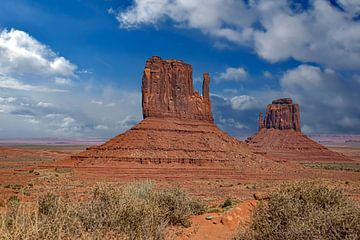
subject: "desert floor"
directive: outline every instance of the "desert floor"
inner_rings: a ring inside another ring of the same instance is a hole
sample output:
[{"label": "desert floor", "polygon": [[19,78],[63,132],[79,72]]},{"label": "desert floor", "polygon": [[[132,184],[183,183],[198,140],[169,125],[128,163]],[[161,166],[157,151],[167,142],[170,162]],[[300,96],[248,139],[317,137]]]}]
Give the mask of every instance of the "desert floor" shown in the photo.
[{"label": "desert floor", "polygon": [[[116,163],[114,166],[112,162],[98,164],[94,162],[84,165],[70,160],[69,156],[84,150],[88,146],[65,144],[28,144],[22,145],[14,143],[0,146],[0,207],[4,206],[6,202],[11,196],[16,196],[25,201],[33,201],[40,194],[47,191],[52,191],[61,193],[70,192],[77,194],[80,198],[86,196],[93,185],[99,182],[107,182],[123,184],[130,181],[137,181],[149,179],[154,180],[159,186],[178,185],[185,189],[192,195],[199,198],[210,206],[219,204],[229,197],[239,203],[233,208],[225,212],[215,213],[208,213],[204,215],[193,217],[193,223],[191,227],[186,229],[174,229],[174,235],[178,234],[178,239],[230,239],[239,226],[245,226],[248,222],[251,214],[251,210],[257,202],[254,198],[254,194],[265,195],[284,182],[307,180],[318,181],[341,188],[352,198],[360,200],[360,144],[334,144],[326,146],[351,158],[354,162],[348,163],[338,163],[320,164],[316,163],[283,162],[276,166],[258,170],[256,165],[252,166],[250,162],[233,166],[217,164],[205,166],[193,166],[189,164],[164,164]],[[212,220],[207,219],[210,215]]]}]

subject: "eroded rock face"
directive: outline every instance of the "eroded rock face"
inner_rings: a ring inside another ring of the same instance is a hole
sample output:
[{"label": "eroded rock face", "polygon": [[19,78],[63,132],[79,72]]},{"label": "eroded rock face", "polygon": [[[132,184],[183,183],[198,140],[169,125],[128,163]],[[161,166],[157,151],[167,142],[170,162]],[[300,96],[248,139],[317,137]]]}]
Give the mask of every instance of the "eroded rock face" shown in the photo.
[{"label": "eroded rock face", "polygon": [[[298,104],[294,104],[291,98],[283,98],[272,101],[272,104],[269,104],[266,109],[266,114],[264,120],[259,119],[259,129],[265,128],[269,129],[272,128],[282,130],[288,129],[292,129],[299,132],[301,131],[300,124],[300,110]],[[261,114],[259,118],[262,118]]]},{"label": "eroded rock face", "polygon": [[249,137],[246,141],[255,153],[263,154],[277,161],[286,161],[290,160],[304,162],[323,162],[346,161],[351,161],[348,158],[338,153],[332,151],[312,140],[302,133],[300,127],[300,113],[298,104],[294,104],[291,98],[283,98],[272,101],[272,104],[267,105],[265,118],[263,120],[261,112],[259,118],[259,131],[253,136]]},{"label": "eroded rock face", "polygon": [[162,118],[169,117],[182,119],[203,120],[213,122],[209,92],[209,88],[210,78],[208,73],[204,73],[203,80],[202,96],[200,96],[198,92],[194,91],[192,76],[192,66],[181,61],[177,60],[165,60],[155,56],[147,60],[144,71],[142,82],[142,96],[143,116],[145,120],[148,117],[155,117]]},{"label": "eroded rock face", "polygon": [[158,57],[153,57],[147,60],[142,80],[143,108],[144,119],[127,131],[113,138],[99,146],[92,147],[72,157],[73,160],[96,161],[106,161],[152,163],[187,163],[200,165],[214,163],[223,163],[250,160],[253,155],[248,146],[223,132],[214,124],[211,109],[209,91],[210,75],[205,73],[203,79],[202,96],[193,90],[192,73],[192,66],[181,61],[175,60],[163,60]]}]

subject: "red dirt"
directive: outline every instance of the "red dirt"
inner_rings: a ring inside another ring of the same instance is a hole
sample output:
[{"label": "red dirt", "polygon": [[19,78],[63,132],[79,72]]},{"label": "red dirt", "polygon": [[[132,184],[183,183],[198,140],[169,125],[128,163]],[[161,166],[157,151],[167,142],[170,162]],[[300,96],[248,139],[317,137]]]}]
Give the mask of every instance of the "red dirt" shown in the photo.
[{"label": "red dirt", "polygon": [[[247,226],[250,222],[251,212],[257,201],[253,200],[249,200],[238,204],[238,205],[228,211],[221,213],[208,213],[198,216],[194,216],[192,219],[192,224],[190,228],[183,230],[180,236],[175,239],[179,240],[206,240],[210,239],[215,240],[221,240],[232,239],[238,230]],[[207,220],[207,217],[212,217],[212,220]]]},{"label": "red dirt", "polygon": [[265,155],[270,158],[280,161],[316,162],[351,162],[351,159],[340,153],[332,151],[312,140],[300,132],[289,129],[290,130],[269,129],[263,128],[255,136],[248,138],[247,142],[256,153]]},{"label": "red dirt", "polygon": [[83,164],[96,159],[133,162],[146,163],[190,163],[200,165],[215,162],[224,162],[235,161],[246,158],[250,158],[254,155],[249,149],[247,145],[231,137],[217,128],[213,123],[205,121],[189,120],[183,120],[172,118],[146,118],[126,132],[115,137],[102,145],[93,147],[73,157],[74,160],[84,160]]},{"label": "red dirt", "polygon": [[[61,188],[65,191],[72,191],[85,195],[88,188],[98,182],[112,182],[123,183],[136,180],[152,179],[161,185],[177,184],[209,203],[217,202],[228,197],[243,200],[250,200],[255,192],[269,192],[278,184],[285,181],[304,180],[316,180],[329,181],[345,188],[349,196],[360,196],[360,172],[351,172],[306,168],[299,162],[350,162],[350,159],[341,154],[333,152],[311,140],[301,133],[298,128],[298,107],[283,107],[274,109],[269,119],[272,124],[270,129],[266,128],[266,122],[257,135],[248,140],[249,145],[235,139],[218,129],[212,120],[208,88],[209,80],[208,74],[204,76],[203,97],[192,90],[191,66],[177,60],[162,60],[153,56],[146,64],[143,81],[143,102],[145,119],[126,132],[115,137],[100,146],[91,147],[80,153],[34,150],[0,149],[0,171],[1,195],[4,199],[11,194],[19,194],[19,190],[6,184],[19,184],[26,190],[31,190],[31,197],[43,192]],[[193,228],[188,234],[190,239],[230,239],[236,228],[238,223],[247,221],[251,204],[237,207],[224,215],[215,215],[215,222],[204,220],[204,216],[194,217],[194,223],[199,225],[198,229]],[[278,104],[291,104],[287,99]],[[30,181],[32,186],[26,186]]]}]

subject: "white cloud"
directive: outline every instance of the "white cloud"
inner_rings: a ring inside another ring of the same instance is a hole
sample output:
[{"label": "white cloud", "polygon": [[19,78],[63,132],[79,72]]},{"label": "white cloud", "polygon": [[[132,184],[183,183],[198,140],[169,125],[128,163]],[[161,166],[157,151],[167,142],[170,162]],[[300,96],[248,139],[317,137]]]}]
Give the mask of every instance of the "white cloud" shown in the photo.
[{"label": "white cloud", "polygon": [[36,106],[46,108],[53,106],[53,104],[52,103],[44,102],[41,101],[37,103]]},{"label": "white cloud", "polygon": [[16,79],[11,77],[3,76],[0,73],[0,88],[9,89],[26,91],[45,92],[65,92],[66,90],[57,89],[53,88],[50,88],[42,86],[31,85],[23,83]]},{"label": "white cloud", "polygon": [[223,127],[232,127],[239,130],[246,129],[250,128],[248,126],[244,124],[239,122],[232,118],[226,118],[220,117],[218,121],[219,125]]},{"label": "white cloud", "polygon": [[235,110],[244,111],[242,110],[252,109],[258,107],[259,103],[257,102],[256,98],[251,96],[246,95],[242,95],[240,96],[236,96],[231,98],[230,101],[232,108]]},{"label": "white cloud", "polygon": [[343,12],[333,6],[327,1],[315,0],[309,10],[296,14],[291,13],[289,10],[278,12],[272,9],[267,11],[259,11],[262,18],[261,22],[264,27],[265,31],[256,31],[254,39],[256,52],[262,57],[272,62],[275,62],[288,59],[292,57],[300,61],[306,62],[310,61],[319,63],[333,68],[344,69],[355,69],[360,67],[360,25],[349,17],[350,12]]},{"label": "white cloud", "polygon": [[115,107],[116,105],[116,103],[112,102],[105,105],[107,107]]},{"label": "white cloud", "polygon": [[242,67],[236,68],[230,67],[226,69],[225,72],[219,73],[215,78],[215,80],[220,81],[222,80],[229,81],[233,80],[236,81],[244,80],[248,75],[247,71],[243,68]]},{"label": "white cloud", "polygon": [[267,104],[271,103],[272,100],[284,97],[291,97],[295,103],[300,104],[302,131],[307,134],[312,133],[348,133],[355,134],[360,133],[360,105],[355,103],[360,102],[359,85],[356,79],[356,75],[351,77],[347,74],[342,74],[329,68],[323,68],[307,64],[302,64],[283,73],[279,81],[280,89],[276,90],[272,89],[261,89],[250,91],[246,91],[246,95],[232,97],[228,98],[213,94],[211,95],[212,99],[213,112],[216,120],[222,128],[234,134],[234,126],[226,125],[226,119],[240,119],[242,123],[249,127],[238,131],[238,135],[251,134],[257,131],[257,122],[260,110],[264,113]]},{"label": "white cloud", "polygon": [[[109,137],[124,131],[124,127],[128,127],[136,122],[132,119],[141,120],[141,95],[137,92],[116,88],[112,86],[102,85],[89,79],[93,78],[92,73],[86,70],[75,72],[76,66],[64,57],[57,54],[49,47],[35,39],[29,33],[13,29],[0,31],[0,124],[3,128],[2,137],[57,137],[94,136]],[[123,123],[118,123],[119,119],[127,119],[128,116],[132,117]],[[86,79],[82,78],[83,74],[87,74]],[[107,126],[107,129],[98,126]]]},{"label": "white cloud", "polygon": [[319,67],[303,64],[284,73],[280,81],[281,88],[281,93],[285,96],[290,96],[301,105],[302,113],[302,120],[316,132],[357,132],[360,127],[360,107],[353,103],[360,102],[360,97],[358,87],[354,81],[345,81],[342,75],[329,68],[324,69]]},{"label": "white cloud", "polygon": [[13,29],[9,30],[4,29],[0,33],[0,73],[5,74],[14,74],[18,75],[26,73],[53,76],[71,76],[75,75],[76,66],[63,57],[57,55],[45,45],[42,44],[25,32]]},{"label": "white cloud", "polygon": [[99,105],[103,105],[103,102],[101,101],[92,100],[91,103],[94,104]]},{"label": "white cloud", "polygon": [[286,89],[295,89],[299,88],[306,89],[313,89],[314,87],[318,87],[323,84],[323,74],[324,74],[320,68],[315,66],[307,65],[304,64],[299,66],[295,69],[288,70],[281,79],[280,82],[281,86]]},{"label": "white cloud", "polygon": [[[291,1],[281,0],[272,1],[266,0],[248,1],[224,0],[134,0],[131,7],[116,14],[122,28],[133,28],[148,24],[157,26],[169,19],[175,27],[196,29],[215,38],[215,46],[226,46],[228,42],[244,46],[250,46],[263,58],[271,62],[278,62],[292,58],[304,62],[315,62],[336,69],[358,69],[360,65],[360,24],[352,18],[359,15],[359,0],[339,0],[338,3],[343,7],[343,11],[332,5],[329,1],[319,0],[309,1],[309,7],[304,10],[300,3],[294,9]],[[226,40],[222,45],[221,40]]]},{"label": "white cloud", "polygon": [[338,3],[345,11],[350,12],[353,17],[355,17],[359,15],[360,13],[360,1],[356,0],[337,0]]},{"label": "white cloud", "polygon": [[135,0],[132,7],[123,12],[118,13],[117,18],[122,28],[131,28],[140,26],[144,24],[151,24],[156,25],[160,22],[167,19],[173,20],[178,27],[185,27],[198,29],[205,33],[216,37],[225,38],[238,43],[246,43],[251,37],[253,31],[250,27],[255,18],[253,11],[243,1],[233,0],[151,0]]},{"label": "white cloud", "polygon": [[0,97],[0,103],[14,103],[17,99],[18,98],[12,97]]},{"label": "white cloud", "polygon": [[107,130],[110,128],[108,126],[99,124],[100,125],[96,125],[95,129],[100,130]]},{"label": "white cloud", "polygon": [[70,85],[72,84],[72,80],[67,78],[63,78],[57,77],[55,79],[55,83],[61,85]]},{"label": "white cloud", "polygon": [[63,118],[63,122],[61,126],[63,127],[67,127],[71,124],[76,122],[74,118],[73,120],[73,118],[68,116],[68,117]]}]

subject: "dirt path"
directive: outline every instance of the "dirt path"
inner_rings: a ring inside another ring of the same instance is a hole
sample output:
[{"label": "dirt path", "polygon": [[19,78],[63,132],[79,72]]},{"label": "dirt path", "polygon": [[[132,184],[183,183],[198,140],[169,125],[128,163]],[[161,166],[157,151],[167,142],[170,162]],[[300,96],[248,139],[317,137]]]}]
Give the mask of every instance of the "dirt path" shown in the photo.
[{"label": "dirt path", "polygon": [[182,234],[176,239],[179,240],[223,240],[232,239],[238,230],[239,229],[246,226],[249,222],[251,214],[251,211],[256,204],[257,200],[249,200],[238,204],[237,206],[229,210],[224,213],[209,213],[193,217],[192,220],[192,226],[184,230]]}]

